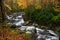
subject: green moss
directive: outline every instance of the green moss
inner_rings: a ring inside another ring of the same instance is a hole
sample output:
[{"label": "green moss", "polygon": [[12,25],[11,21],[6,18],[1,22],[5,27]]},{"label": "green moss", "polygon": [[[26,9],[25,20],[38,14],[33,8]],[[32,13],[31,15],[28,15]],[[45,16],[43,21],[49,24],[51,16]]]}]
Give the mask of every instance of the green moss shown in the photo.
[{"label": "green moss", "polygon": [[28,33],[26,33],[26,36],[27,40],[33,40],[32,35]]}]

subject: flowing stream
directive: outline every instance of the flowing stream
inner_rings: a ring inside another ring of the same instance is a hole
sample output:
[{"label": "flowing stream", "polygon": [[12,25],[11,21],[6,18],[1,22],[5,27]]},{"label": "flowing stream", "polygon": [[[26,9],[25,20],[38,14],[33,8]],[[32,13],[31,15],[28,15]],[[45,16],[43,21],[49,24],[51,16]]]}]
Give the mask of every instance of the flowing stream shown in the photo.
[{"label": "flowing stream", "polygon": [[13,15],[11,15],[7,16],[8,22],[8,24],[12,25],[10,24],[14,25],[13,24],[17,26],[20,26],[18,29],[22,31],[25,31],[27,33],[32,34],[35,39],[36,40],[40,40],[41,38],[45,40],[59,40],[59,36],[53,31],[51,30],[47,30],[41,29],[37,27],[33,26],[35,25],[27,26],[23,26],[24,20],[22,16],[22,13],[21,12],[17,13],[16,15],[16,13]]}]

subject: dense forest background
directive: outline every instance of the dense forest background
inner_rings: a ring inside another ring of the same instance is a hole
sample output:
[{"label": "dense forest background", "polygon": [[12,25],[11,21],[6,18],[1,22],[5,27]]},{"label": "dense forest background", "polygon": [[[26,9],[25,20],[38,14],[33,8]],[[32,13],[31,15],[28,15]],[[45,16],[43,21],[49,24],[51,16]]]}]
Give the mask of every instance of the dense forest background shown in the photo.
[{"label": "dense forest background", "polygon": [[[26,14],[24,15],[23,16],[23,17],[25,21],[24,25],[31,24],[32,26],[33,23],[37,23],[40,28],[42,28],[39,26],[45,26],[49,28],[47,29],[50,29],[56,32],[60,35],[60,31],[59,33],[60,29],[60,1],[58,0],[43,0],[45,1],[39,0],[29,0],[31,1],[27,0],[1,0],[0,3],[0,30],[2,35],[6,35],[4,33],[4,31],[8,30],[7,33],[9,33],[9,31],[11,32],[13,31],[13,32],[19,34],[17,33],[21,31],[17,30],[16,28],[15,30],[11,29],[11,30],[8,29],[10,29],[10,25],[7,24],[7,20],[6,16],[11,15],[9,14],[15,15],[12,13],[23,12]],[[15,31],[16,30],[18,31],[15,32]],[[26,34],[21,34],[24,35]],[[4,37],[6,36],[1,36]],[[28,23],[27,24],[27,22],[28,22]],[[10,33],[10,35],[11,35],[11,34]],[[24,37],[24,36],[23,35],[23,37]]]}]

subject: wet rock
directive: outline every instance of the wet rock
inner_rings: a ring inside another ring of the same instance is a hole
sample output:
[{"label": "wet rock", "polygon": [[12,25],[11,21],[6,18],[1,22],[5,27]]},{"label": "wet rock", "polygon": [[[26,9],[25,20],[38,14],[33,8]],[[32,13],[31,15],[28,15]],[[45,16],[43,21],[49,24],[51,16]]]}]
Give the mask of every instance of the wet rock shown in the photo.
[{"label": "wet rock", "polygon": [[[44,30],[41,34],[40,32],[37,38],[37,40],[40,40],[38,39],[42,38],[46,40],[59,40],[59,36],[51,30],[47,30],[47,32],[44,32]],[[44,33],[44,34],[43,35],[43,33]],[[50,36],[50,34],[51,34],[51,35]]]},{"label": "wet rock", "polygon": [[25,31],[27,27],[28,26],[22,26],[17,29],[20,29],[21,31]]},{"label": "wet rock", "polygon": [[10,28],[15,29],[16,27],[16,25],[11,25]]},{"label": "wet rock", "polygon": [[46,30],[52,35],[58,36],[57,35],[56,33],[55,35],[55,32],[51,30]]},{"label": "wet rock", "polygon": [[30,31],[35,29],[35,27],[33,26],[27,26],[26,31]]}]

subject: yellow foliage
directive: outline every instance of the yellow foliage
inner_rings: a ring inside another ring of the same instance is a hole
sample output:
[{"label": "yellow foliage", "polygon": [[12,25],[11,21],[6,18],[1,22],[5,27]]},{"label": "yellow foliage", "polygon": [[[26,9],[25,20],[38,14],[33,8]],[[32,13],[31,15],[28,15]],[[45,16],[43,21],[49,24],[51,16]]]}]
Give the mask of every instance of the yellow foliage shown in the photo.
[{"label": "yellow foliage", "polygon": [[9,10],[13,10],[12,9],[8,4],[4,3],[4,4]]},{"label": "yellow foliage", "polygon": [[18,1],[18,6],[22,7],[22,9],[26,8],[27,6],[25,1]]},{"label": "yellow foliage", "polygon": [[55,11],[60,12],[60,8],[54,8]]},{"label": "yellow foliage", "polygon": [[37,9],[40,9],[41,7],[41,5],[39,4],[35,4],[35,8]]}]

